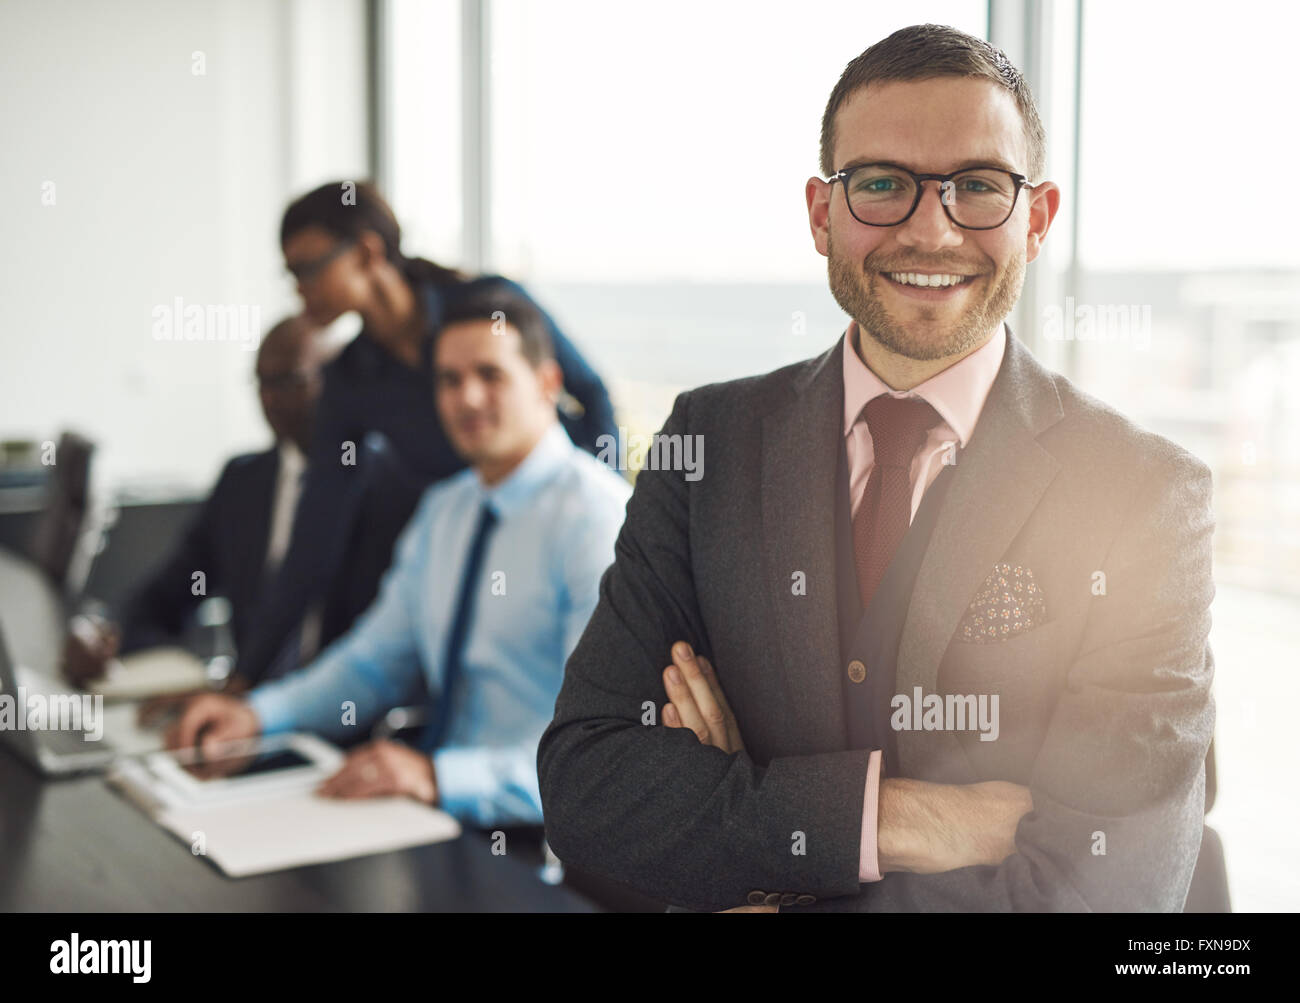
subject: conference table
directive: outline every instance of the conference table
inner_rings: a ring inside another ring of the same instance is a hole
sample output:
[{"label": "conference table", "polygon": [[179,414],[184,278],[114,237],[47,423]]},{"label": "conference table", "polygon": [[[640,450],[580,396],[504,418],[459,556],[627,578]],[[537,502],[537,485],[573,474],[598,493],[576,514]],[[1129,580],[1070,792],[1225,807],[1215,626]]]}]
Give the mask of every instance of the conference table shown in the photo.
[{"label": "conference table", "polygon": [[562,912],[598,912],[598,907],[563,885],[550,885],[540,880],[536,851],[524,850],[513,855],[508,831],[505,854],[494,856],[489,835],[465,828],[460,837],[447,842],[241,879],[229,879],[204,857],[193,854],[189,846],[164,831],[96,776],[45,780],[7,750],[0,750],[0,912]]},{"label": "conference table", "polygon": [[[493,854],[490,834],[465,827],[456,840],[239,879],[228,879],[215,865],[154,823],[147,815],[108,786],[101,775],[46,779],[0,744],[0,912],[599,912],[602,908],[568,887],[542,881],[540,844],[525,830],[506,831],[505,854]],[[46,672],[57,655],[63,621],[57,595],[28,562],[0,549],[0,618],[15,661]]]}]

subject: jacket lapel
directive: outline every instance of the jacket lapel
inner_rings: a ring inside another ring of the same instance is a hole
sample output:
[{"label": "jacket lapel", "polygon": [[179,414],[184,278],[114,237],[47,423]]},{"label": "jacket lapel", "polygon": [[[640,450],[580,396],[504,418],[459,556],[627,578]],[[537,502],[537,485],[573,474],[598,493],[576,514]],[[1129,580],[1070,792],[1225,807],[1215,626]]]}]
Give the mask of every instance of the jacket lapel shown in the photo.
[{"label": "jacket lapel", "polygon": [[[967,447],[959,453],[950,488],[918,573],[900,640],[897,670],[897,692],[911,694],[917,685],[927,695],[936,691],[939,665],[969,601],[1026,522],[1059,469],[1059,461],[1035,440],[1039,434],[1062,417],[1061,403],[1052,378],[1008,328],[1008,342],[1002,364]],[[900,731],[898,737],[899,767],[914,777],[935,763],[962,763],[960,743],[952,732]]]},{"label": "jacket lapel", "polygon": [[[794,379],[792,397],[762,418],[761,516],[767,587],[771,591],[784,676],[775,695],[786,702],[790,717],[803,734],[827,751],[843,749],[847,740],[839,675],[839,638],[836,607],[835,528],[834,522],[837,463],[842,438],[843,406],[842,350],[843,336],[836,345],[814,360]],[[805,574],[806,595],[792,594],[792,574],[801,571]]]}]

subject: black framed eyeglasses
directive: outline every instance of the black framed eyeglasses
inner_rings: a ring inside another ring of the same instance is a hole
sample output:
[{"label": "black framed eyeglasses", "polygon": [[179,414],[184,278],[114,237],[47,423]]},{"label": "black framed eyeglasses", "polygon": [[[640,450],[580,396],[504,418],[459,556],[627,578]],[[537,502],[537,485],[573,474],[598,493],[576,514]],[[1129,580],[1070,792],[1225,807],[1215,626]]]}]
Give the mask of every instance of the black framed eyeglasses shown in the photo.
[{"label": "black framed eyeglasses", "polygon": [[1002,226],[1013,213],[1021,187],[1034,188],[1025,175],[993,167],[972,167],[947,174],[917,173],[889,162],[874,162],[841,170],[825,181],[829,184],[842,183],[850,213],[862,224],[883,227],[901,225],[914,213],[924,192],[922,181],[933,180],[938,182],[940,201],[949,219],[958,227],[973,230],[989,230]]},{"label": "black framed eyeglasses", "polygon": [[296,280],[300,282],[309,281],[319,274],[325,267],[352,247],[356,241],[346,240],[341,242],[324,254],[312,259],[297,263],[286,263],[286,271]]}]

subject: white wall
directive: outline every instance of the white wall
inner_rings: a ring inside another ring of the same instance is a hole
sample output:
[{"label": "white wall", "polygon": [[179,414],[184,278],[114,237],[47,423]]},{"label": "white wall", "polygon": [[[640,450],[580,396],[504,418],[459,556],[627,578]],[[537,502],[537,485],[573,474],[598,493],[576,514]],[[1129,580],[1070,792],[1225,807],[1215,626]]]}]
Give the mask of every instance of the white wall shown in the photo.
[{"label": "white wall", "polygon": [[[153,309],[181,297],[185,304],[240,304],[259,310],[262,331],[297,304],[277,250],[278,217],[290,197],[323,180],[366,176],[363,0],[120,0],[114,3],[5,0],[0,5],[0,184],[4,202],[0,246],[0,438],[53,438],[63,427],[75,427],[100,442],[98,475],[110,484],[168,479],[199,488],[209,484],[227,455],[268,442],[251,379],[253,353],[237,341],[157,341]],[[205,73],[196,76],[196,52],[202,53]],[[42,204],[53,182],[54,205]]]}]

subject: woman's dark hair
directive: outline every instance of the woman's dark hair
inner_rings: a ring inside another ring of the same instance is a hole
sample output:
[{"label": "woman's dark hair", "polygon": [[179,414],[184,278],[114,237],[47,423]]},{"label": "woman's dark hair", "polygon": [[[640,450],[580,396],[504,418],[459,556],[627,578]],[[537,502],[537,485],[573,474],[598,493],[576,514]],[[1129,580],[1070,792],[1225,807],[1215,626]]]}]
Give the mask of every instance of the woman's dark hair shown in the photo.
[{"label": "woman's dark hair", "polygon": [[408,258],[401,252],[401,229],[392,210],[373,184],[366,181],[335,181],[323,185],[297,198],[284,211],[280,229],[280,241],[282,246],[296,233],[309,227],[319,227],[344,240],[355,240],[365,231],[374,231],[383,241],[388,260],[412,282],[430,282],[441,285],[463,282],[470,278],[466,274],[422,258]]}]

